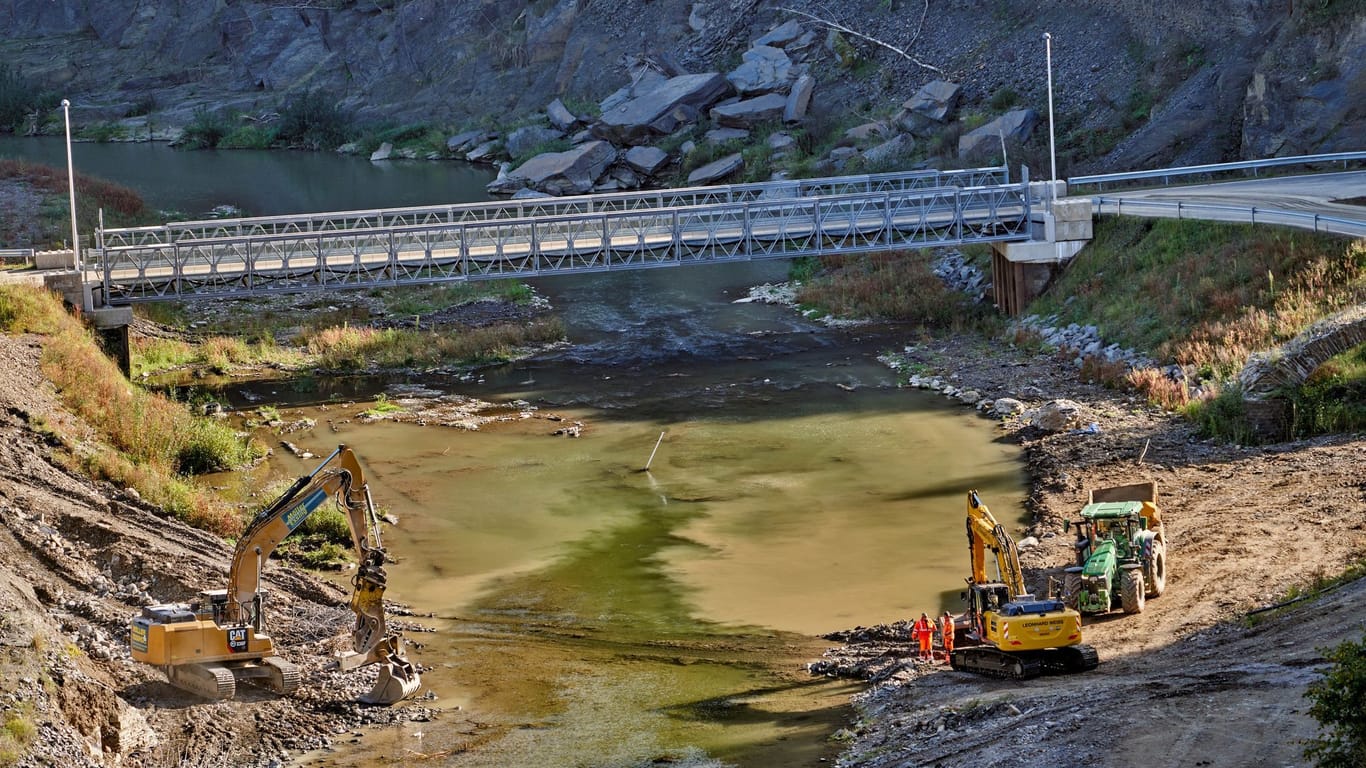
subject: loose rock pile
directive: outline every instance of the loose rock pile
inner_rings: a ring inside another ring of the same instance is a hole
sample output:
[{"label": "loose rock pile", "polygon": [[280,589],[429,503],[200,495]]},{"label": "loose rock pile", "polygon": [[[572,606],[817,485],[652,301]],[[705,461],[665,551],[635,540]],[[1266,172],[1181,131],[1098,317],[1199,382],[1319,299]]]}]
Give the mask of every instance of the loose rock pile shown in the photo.
[{"label": "loose rock pile", "polygon": [[[679,141],[679,134],[710,126],[703,141],[715,145],[748,140],[754,128],[770,123],[799,126],[806,118],[816,84],[809,67],[819,55],[839,56],[839,38],[831,33],[824,36],[792,19],[754,40],[737,67],[729,72],[687,73],[672,60],[633,56],[625,63],[632,82],[601,101],[598,119],[574,113],[558,98],[546,106],[541,122],[522,126],[504,136],[488,131],[470,131],[448,138],[447,149],[454,157],[502,166],[498,178],[487,186],[491,194],[519,197],[559,196],[627,190],[660,184],[660,175],[683,163],[698,146],[694,140]],[[847,131],[842,142],[813,166],[818,175],[838,175],[857,158],[861,172],[894,165],[912,152],[917,142],[942,133],[954,121],[963,90],[957,84],[936,80],[922,87],[891,120],[864,124]],[[1015,110],[962,136],[958,155],[967,160],[1005,139],[1026,140],[1039,119],[1031,109]],[[688,185],[721,183],[742,171],[746,160],[736,151],[690,171]],[[793,135],[779,131],[767,139],[778,160],[795,148]],[[569,148],[526,156],[536,148],[563,141]],[[391,157],[392,148],[382,147],[373,159]]]}]

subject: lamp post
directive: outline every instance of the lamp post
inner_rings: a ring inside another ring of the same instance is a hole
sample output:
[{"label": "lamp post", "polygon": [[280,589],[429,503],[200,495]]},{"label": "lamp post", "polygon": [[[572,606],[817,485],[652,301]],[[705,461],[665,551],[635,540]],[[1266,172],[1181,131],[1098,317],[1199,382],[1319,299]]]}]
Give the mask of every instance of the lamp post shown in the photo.
[{"label": "lamp post", "polygon": [[1048,95],[1049,146],[1050,150],[1050,208],[1056,197],[1056,180],[1057,176],[1056,163],[1053,104],[1053,93],[1051,55],[1051,33],[1045,32],[1043,36],[1046,48],[1047,83]]},{"label": "lamp post", "polygon": [[73,264],[78,273],[81,273],[81,280],[84,284],[84,277],[81,268],[77,220],[75,186],[69,113],[70,101],[64,98],[61,103],[64,113],[69,189],[69,198],[71,218],[71,227],[73,258]]}]

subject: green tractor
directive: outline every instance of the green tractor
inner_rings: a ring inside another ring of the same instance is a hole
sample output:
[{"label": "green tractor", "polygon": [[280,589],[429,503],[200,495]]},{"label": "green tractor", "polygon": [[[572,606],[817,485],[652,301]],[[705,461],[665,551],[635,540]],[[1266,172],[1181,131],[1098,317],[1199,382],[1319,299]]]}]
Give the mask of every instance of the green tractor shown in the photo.
[{"label": "green tractor", "polygon": [[1076,527],[1076,565],[1065,569],[1063,596],[1065,604],[1087,615],[1107,613],[1118,608],[1127,613],[1140,613],[1144,608],[1146,599],[1161,596],[1166,586],[1165,530],[1156,502],[1156,483],[1149,482],[1091,491],[1089,503],[1081,509],[1080,520],[1066,522],[1065,528]]}]

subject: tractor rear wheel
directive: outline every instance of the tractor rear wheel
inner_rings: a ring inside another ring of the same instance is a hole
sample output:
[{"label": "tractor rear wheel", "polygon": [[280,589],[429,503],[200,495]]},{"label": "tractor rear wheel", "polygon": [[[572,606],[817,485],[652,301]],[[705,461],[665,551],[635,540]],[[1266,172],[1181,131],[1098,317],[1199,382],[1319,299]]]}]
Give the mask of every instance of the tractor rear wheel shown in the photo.
[{"label": "tractor rear wheel", "polygon": [[1150,561],[1144,569],[1146,586],[1146,597],[1157,597],[1162,595],[1165,590],[1166,575],[1165,554],[1165,545],[1160,541],[1155,541],[1152,546]]},{"label": "tractor rear wheel", "polygon": [[1064,574],[1064,580],[1062,597],[1063,601],[1066,606],[1075,610],[1079,608],[1080,593],[1082,585],[1082,573],[1068,572]]},{"label": "tractor rear wheel", "polygon": [[1137,568],[1122,570],[1120,594],[1122,610],[1127,614],[1140,613],[1144,609],[1145,601],[1145,591],[1143,575],[1141,570]]}]

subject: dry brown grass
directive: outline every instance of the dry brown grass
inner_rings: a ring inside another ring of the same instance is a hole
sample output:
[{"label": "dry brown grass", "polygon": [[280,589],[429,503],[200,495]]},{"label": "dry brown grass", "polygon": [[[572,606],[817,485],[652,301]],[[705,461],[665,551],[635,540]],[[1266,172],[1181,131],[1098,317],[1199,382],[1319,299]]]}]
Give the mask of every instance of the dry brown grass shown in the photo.
[{"label": "dry brown grass", "polygon": [[231,507],[190,485],[180,473],[235,466],[251,459],[261,448],[244,442],[225,426],[193,415],[184,405],[132,385],[104,353],[79,318],[64,312],[60,298],[50,292],[23,286],[0,287],[0,323],[6,332],[35,332],[44,335],[40,364],[43,375],[55,385],[65,405],[84,420],[101,438],[103,445],[83,446],[81,463],[99,478],[135,488],[145,498],[164,507],[194,525],[222,534],[237,533],[241,524]]}]

